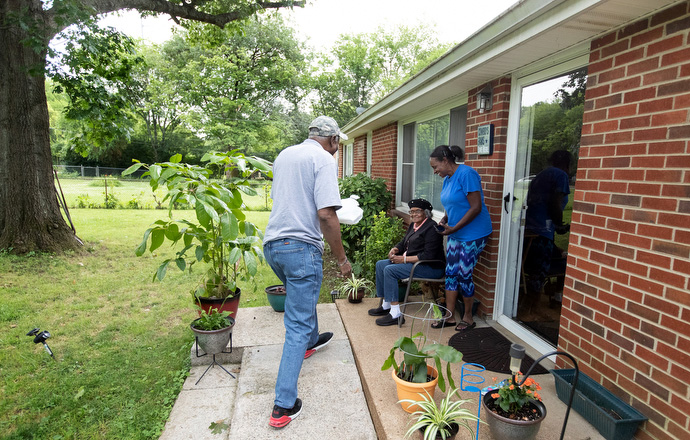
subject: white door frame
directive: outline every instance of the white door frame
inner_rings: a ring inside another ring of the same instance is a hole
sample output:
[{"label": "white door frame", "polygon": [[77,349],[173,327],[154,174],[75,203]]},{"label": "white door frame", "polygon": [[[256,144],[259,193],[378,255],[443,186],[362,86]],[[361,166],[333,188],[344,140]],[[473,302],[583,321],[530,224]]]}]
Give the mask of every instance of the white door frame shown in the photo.
[{"label": "white door frame", "polygon": [[[554,351],[554,346],[525,328],[503,313],[507,289],[515,289],[516,271],[520,269],[517,262],[521,260],[521,255],[510,252],[510,241],[518,238],[510,236],[511,230],[511,215],[513,207],[513,201],[511,196],[509,201],[502,205],[496,288],[493,315],[496,321],[541,354]],[[527,86],[538,83],[581,68],[588,64],[588,50],[587,53],[571,54],[571,58],[560,62],[551,61],[549,66],[536,71],[532,66],[531,72],[517,72],[513,74],[511,82],[511,95],[507,135],[506,165],[504,179],[503,196],[514,194],[514,185],[516,169],[517,149],[522,97],[522,89]]]}]

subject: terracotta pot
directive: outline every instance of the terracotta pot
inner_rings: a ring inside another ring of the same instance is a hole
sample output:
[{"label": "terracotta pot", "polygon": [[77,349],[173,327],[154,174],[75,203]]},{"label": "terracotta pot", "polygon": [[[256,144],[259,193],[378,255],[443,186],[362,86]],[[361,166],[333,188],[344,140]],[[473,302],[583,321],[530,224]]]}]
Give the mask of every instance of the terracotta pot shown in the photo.
[{"label": "terracotta pot", "polygon": [[266,288],[265,290],[269,303],[276,312],[284,312],[285,308],[286,291],[284,285],[274,285]]},{"label": "terracotta pot", "polygon": [[540,427],[541,423],[546,416],[546,408],[542,402],[533,400],[529,403],[540,412],[542,416],[536,420],[514,420],[499,415],[492,411],[487,405],[495,400],[491,395],[491,393],[487,393],[482,399],[483,414],[487,414],[486,419],[493,437],[494,438],[505,440],[530,440],[535,439]]},{"label": "terracotta pot", "polygon": [[221,353],[227,346],[230,340],[232,329],[235,323],[234,319],[228,316],[227,319],[229,326],[222,329],[206,331],[195,328],[194,325],[198,320],[199,318],[191,323],[190,327],[196,336],[196,340],[199,346],[205,353],[212,354]]},{"label": "terracotta pot", "polygon": [[[427,371],[428,375],[434,377],[432,381],[424,383],[419,383],[409,382],[399,378],[397,375],[395,370],[393,369],[392,374],[393,378],[396,383],[397,389],[398,400],[409,399],[416,401],[424,400],[421,396],[429,395],[432,399],[433,398],[438,380],[437,370],[431,366],[427,364]],[[421,409],[418,405],[405,402],[401,403],[401,405],[406,412],[411,413],[420,409]]]},{"label": "terracotta pot", "polygon": [[208,297],[195,297],[195,303],[208,313],[211,308],[216,309],[216,308],[220,311],[227,311],[231,312],[230,316],[234,319],[236,319],[239,306],[241,291],[239,287],[235,290],[234,297],[225,299],[224,298]]}]

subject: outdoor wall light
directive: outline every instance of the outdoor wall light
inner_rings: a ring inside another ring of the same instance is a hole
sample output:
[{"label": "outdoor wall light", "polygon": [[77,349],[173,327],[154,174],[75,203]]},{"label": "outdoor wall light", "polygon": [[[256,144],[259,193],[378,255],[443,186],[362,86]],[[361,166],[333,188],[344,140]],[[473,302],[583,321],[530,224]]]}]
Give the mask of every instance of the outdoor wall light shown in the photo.
[{"label": "outdoor wall light", "polygon": [[[562,427],[560,439],[563,440],[576,388],[579,376],[579,370],[577,362],[574,357],[567,353],[562,351],[553,351],[542,356],[535,361],[530,367],[517,386],[522,386],[536,365],[542,360],[550,356],[557,355],[563,355],[571,359],[574,365],[575,371],[572,387]],[[511,346],[509,353],[511,358],[510,367],[511,371],[514,372],[514,364],[518,372],[519,370],[521,362],[525,355],[525,348],[519,344],[513,343]]]},{"label": "outdoor wall light", "polygon": [[492,109],[492,102],[493,94],[491,88],[486,88],[480,92],[477,96],[477,108],[481,114]]}]

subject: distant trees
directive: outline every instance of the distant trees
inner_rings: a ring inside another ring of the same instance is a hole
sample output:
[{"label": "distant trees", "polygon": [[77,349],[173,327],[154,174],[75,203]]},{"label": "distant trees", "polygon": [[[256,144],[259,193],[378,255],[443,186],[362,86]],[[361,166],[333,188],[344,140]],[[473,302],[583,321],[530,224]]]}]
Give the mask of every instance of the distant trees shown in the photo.
[{"label": "distant trees", "polygon": [[375,32],[340,36],[333,50],[333,56],[326,56],[320,61],[319,72],[315,77],[313,85],[315,92],[310,102],[315,113],[329,114],[337,120],[339,124],[344,125],[357,115],[357,107],[367,107],[396,88],[448,50],[451,44],[441,44],[435,36],[433,27],[420,25],[412,27],[404,25],[389,31],[379,27]]}]

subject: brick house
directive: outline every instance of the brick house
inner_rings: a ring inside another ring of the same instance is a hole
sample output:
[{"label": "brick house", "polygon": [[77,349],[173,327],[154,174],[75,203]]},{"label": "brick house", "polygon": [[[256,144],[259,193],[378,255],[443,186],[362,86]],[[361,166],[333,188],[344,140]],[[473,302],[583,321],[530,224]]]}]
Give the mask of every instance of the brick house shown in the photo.
[{"label": "brick house", "polygon": [[[522,339],[539,352],[546,353],[557,347],[577,357],[581,370],[646,415],[649,420],[635,435],[640,439],[690,439],[690,145],[690,2],[669,0],[525,0],[518,3],[343,127],[350,139],[339,151],[340,171],[345,174],[365,172],[385,179],[395,199],[392,213],[405,217],[409,199],[423,195],[434,202],[437,217],[442,216],[438,194],[441,182],[428,165],[428,153],[438,144],[457,144],[465,147],[465,162],[481,174],[485,200],[495,229],[474,273],[481,314]],[[561,247],[567,254],[565,273],[555,275],[536,310],[521,310],[525,201],[529,179],[543,166],[538,163],[544,130],[555,130],[556,123],[540,122],[543,110],[576,74],[586,74],[586,89],[579,116],[562,111],[563,120],[579,119],[575,144],[566,145],[577,157],[570,193],[570,232]],[[493,131],[493,139],[479,134]]]}]

